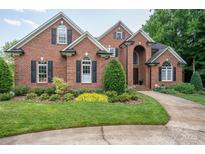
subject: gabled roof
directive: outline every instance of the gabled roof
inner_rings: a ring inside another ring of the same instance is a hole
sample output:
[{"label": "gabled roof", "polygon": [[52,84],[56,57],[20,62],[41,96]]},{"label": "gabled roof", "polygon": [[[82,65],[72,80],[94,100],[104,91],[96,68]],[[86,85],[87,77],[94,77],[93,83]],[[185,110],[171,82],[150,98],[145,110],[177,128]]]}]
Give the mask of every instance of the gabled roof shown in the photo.
[{"label": "gabled roof", "polygon": [[110,52],[106,49],[108,48],[106,48],[95,38],[88,32],[87,31],[83,33],[79,38],[74,41],[64,49],[61,51],[71,50],[78,44],[83,40],[86,38],[87,38],[91,41],[101,50],[106,52]]},{"label": "gabled roof", "polygon": [[98,37],[98,40],[102,39],[102,38],[110,32],[115,28],[120,25],[121,26],[131,35],[134,33],[121,21],[119,21],[115,24],[101,35],[101,36]]},{"label": "gabled roof", "polygon": [[46,22],[44,23],[36,29],[23,38],[16,44],[6,51],[13,51],[13,49],[17,49],[22,47],[22,46],[28,42],[36,36],[42,32],[47,28],[58,20],[62,18],[63,19],[73,28],[78,32],[81,34],[83,33],[83,30],[79,27],[69,18],[62,12],[60,12]]},{"label": "gabled roof", "polygon": [[137,34],[141,33],[148,41],[153,42],[155,41],[144,31],[142,30],[144,29],[139,29],[138,31],[133,34],[133,35],[126,39],[128,40],[125,41],[131,41]]},{"label": "gabled roof", "polygon": [[161,47],[159,50],[145,63],[148,64],[156,63],[156,61],[164,52],[169,51],[174,57],[175,55],[176,60],[177,58],[181,64],[187,64],[174,50],[174,49],[168,46],[165,48],[164,49],[161,45],[162,49]]}]

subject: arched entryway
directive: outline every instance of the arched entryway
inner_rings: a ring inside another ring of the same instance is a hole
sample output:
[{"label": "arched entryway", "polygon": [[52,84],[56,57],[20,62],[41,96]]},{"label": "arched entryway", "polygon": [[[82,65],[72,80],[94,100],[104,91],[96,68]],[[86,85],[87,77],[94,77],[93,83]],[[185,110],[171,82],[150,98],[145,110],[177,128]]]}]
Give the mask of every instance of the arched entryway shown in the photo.
[{"label": "arched entryway", "polygon": [[134,85],[138,84],[141,85],[145,84],[145,72],[146,74],[144,66],[145,62],[145,49],[142,45],[138,45],[134,48],[133,55],[133,83]]}]

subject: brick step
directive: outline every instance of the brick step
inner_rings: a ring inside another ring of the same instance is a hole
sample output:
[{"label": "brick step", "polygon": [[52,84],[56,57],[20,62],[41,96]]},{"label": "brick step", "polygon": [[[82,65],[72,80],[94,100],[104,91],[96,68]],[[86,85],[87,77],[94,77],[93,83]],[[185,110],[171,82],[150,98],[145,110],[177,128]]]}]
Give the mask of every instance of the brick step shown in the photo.
[{"label": "brick step", "polygon": [[148,91],[151,90],[144,85],[134,85],[133,88],[134,88],[138,91]]}]

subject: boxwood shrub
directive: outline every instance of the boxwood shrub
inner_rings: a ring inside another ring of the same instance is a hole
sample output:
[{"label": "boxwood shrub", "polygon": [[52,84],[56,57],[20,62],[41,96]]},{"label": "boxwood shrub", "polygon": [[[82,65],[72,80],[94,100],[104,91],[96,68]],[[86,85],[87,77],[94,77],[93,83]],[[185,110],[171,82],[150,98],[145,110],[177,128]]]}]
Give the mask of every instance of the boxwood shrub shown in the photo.
[{"label": "boxwood shrub", "polygon": [[3,60],[4,59],[0,57],[0,93],[6,93],[10,91],[12,87],[13,83],[12,74],[7,63]]},{"label": "boxwood shrub", "polygon": [[199,71],[198,73],[197,71],[193,73],[191,79],[190,83],[193,85],[194,85],[195,89],[198,91],[203,89],[203,85],[201,77],[199,73]]},{"label": "boxwood shrub", "polygon": [[9,100],[11,99],[13,95],[10,93],[0,93],[0,101],[4,101]]},{"label": "boxwood shrub", "polygon": [[14,91],[15,96],[23,96],[27,94],[29,90],[29,88],[27,86],[23,85],[18,85],[12,88],[13,93]]},{"label": "boxwood shrub", "polygon": [[188,94],[193,94],[195,92],[195,88],[194,85],[193,85],[189,83],[179,83],[181,84],[177,84],[171,87],[172,88],[177,91],[181,93]]},{"label": "boxwood shrub", "polygon": [[124,70],[122,66],[118,60],[116,59],[114,59],[110,61],[106,66],[105,71],[103,77],[103,86],[106,92],[107,91],[115,91],[119,94],[123,93],[124,91],[125,93],[126,85],[126,79]]}]

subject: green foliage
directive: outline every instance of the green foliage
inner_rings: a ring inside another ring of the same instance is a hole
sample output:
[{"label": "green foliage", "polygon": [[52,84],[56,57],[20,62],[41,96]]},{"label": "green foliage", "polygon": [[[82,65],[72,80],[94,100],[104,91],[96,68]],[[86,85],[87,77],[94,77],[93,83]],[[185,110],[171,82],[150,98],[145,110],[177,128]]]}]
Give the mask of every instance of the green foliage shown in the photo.
[{"label": "green foliage", "polygon": [[138,99],[138,95],[137,97],[136,93],[132,93],[127,92],[123,93],[117,96],[118,97],[113,97],[112,100],[112,102],[122,102],[133,101],[133,100],[137,101]]},{"label": "green foliage", "polygon": [[[2,48],[3,48],[3,51],[5,51],[12,47],[13,46],[19,41],[16,40],[12,40],[14,41],[6,42]],[[14,62],[13,57],[10,53],[3,52],[3,56],[6,61],[11,64]]]},{"label": "green foliage", "polygon": [[13,81],[11,72],[7,63],[1,58],[0,59],[0,93],[5,93],[10,91],[13,84]]},{"label": "green foliage", "polygon": [[0,93],[0,101],[4,101],[9,100],[12,98],[12,94],[10,93]]},{"label": "green foliage", "polygon": [[46,89],[45,92],[46,93],[50,96],[50,95],[55,94],[55,87],[50,87]]},{"label": "green foliage", "polygon": [[12,88],[13,93],[14,91],[15,96],[23,96],[27,94],[29,90],[29,88],[27,86],[23,85],[18,85]]},{"label": "green foliage", "polygon": [[40,100],[44,101],[42,100],[48,100],[49,99],[49,95],[47,93],[43,93],[40,97]]},{"label": "green foliage", "polygon": [[26,96],[26,100],[33,100],[37,98],[37,94],[35,93],[28,93]]},{"label": "green foliage", "polygon": [[89,103],[97,103],[95,102],[100,103],[108,103],[108,97],[106,95],[94,93],[84,93],[80,95],[76,98],[76,102]]},{"label": "green foliage", "polygon": [[168,86],[168,88],[164,86],[159,87],[152,89],[157,92],[168,94],[176,94],[177,93],[176,90],[172,89],[174,88],[169,88]]},{"label": "green foliage", "polygon": [[198,73],[197,71],[193,73],[191,79],[190,83],[194,85],[194,86],[197,91],[202,90],[203,86],[200,74],[199,75],[199,71]]},{"label": "green foliage", "polygon": [[118,60],[114,59],[110,61],[106,66],[103,78],[103,85],[105,90],[108,91],[115,91],[120,94],[124,92],[126,88],[126,79],[124,70],[122,66]]},{"label": "green foliage", "polygon": [[171,87],[173,88],[173,89],[181,93],[188,94],[193,94],[195,92],[195,88],[192,84],[188,83],[179,83],[181,84],[177,84]]},{"label": "green foliage", "polygon": [[71,93],[66,93],[65,95],[64,93],[63,100],[67,102],[71,101],[75,98],[73,94]]},{"label": "green foliage", "polygon": [[69,92],[71,93],[76,97],[80,95],[80,94],[87,93],[102,93],[105,91],[102,89],[76,89],[78,90],[73,90]]},{"label": "green foliage", "polygon": [[68,88],[67,82],[66,84],[63,79],[56,77],[53,78],[53,83],[55,87],[56,91],[55,90],[56,94],[63,95],[65,93],[67,93],[65,92],[69,89]]},{"label": "green foliage", "polygon": [[52,94],[49,99],[51,101],[59,101],[61,97],[60,96],[59,94]]},{"label": "green foliage", "polygon": [[156,41],[173,47],[183,58],[187,63],[184,68],[185,72],[185,78],[186,82],[189,82],[193,71],[192,66],[193,58],[195,58],[196,62],[195,64],[196,68],[199,72],[205,84],[205,52],[204,48],[205,44],[205,9],[182,9],[168,10],[162,9],[164,10],[155,10],[153,14],[150,17],[150,18],[143,27],[146,32],[148,32],[151,37]]},{"label": "green foliage", "polygon": [[46,92],[46,88],[42,87],[35,87],[33,90],[33,92],[39,96],[40,96],[44,93]]}]

